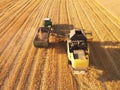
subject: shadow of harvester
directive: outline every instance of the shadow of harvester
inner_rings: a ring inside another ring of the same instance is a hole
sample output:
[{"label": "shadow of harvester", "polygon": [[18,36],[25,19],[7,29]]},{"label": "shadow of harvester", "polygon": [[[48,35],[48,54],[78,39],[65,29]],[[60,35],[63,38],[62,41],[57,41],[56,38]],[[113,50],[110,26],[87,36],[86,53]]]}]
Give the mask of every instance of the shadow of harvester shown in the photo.
[{"label": "shadow of harvester", "polygon": [[102,81],[103,82],[115,80],[115,81],[120,80],[120,62],[119,64],[120,60],[120,42],[107,41],[101,42],[97,41],[95,42],[91,42],[90,45],[90,66],[94,66],[97,71],[97,69],[103,71],[103,73],[99,75],[98,80]]}]

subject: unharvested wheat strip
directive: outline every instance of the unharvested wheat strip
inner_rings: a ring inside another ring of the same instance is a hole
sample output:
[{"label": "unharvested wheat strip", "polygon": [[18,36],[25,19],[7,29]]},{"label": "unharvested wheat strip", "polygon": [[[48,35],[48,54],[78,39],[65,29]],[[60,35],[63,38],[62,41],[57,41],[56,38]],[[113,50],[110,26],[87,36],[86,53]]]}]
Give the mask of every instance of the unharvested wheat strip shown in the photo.
[{"label": "unharvested wheat strip", "polygon": [[[53,0],[52,2],[49,3],[48,7],[46,7],[46,9],[49,7],[49,10],[46,10],[46,13],[45,14],[43,14],[44,17],[47,17],[50,18],[53,21],[53,15],[56,15],[57,11],[54,11],[54,9],[56,9],[56,7],[55,7],[55,0]],[[52,12],[53,10],[54,12]],[[57,19],[57,16],[56,19]],[[49,6],[49,5],[51,5]]]},{"label": "unharvested wheat strip", "polygon": [[[49,1],[47,1],[47,3],[45,4],[47,4],[45,8],[44,6],[45,11],[44,9],[44,14],[41,14],[45,17],[42,18],[48,17],[50,11],[49,11],[51,8],[51,6],[53,2]],[[48,5],[48,3],[49,3],[49,4]],[[49,9],[49,10],[48,11],[48,9]]]}]

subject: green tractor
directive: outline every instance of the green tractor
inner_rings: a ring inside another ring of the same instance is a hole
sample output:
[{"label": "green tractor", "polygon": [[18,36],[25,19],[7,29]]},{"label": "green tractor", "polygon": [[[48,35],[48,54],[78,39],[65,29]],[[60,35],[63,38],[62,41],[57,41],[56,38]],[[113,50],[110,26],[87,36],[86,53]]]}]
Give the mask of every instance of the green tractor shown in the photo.
[{"label": "green tractor", "polygon": [[50,18],[44,18],[44,27],[52,27],[52,23]]}]

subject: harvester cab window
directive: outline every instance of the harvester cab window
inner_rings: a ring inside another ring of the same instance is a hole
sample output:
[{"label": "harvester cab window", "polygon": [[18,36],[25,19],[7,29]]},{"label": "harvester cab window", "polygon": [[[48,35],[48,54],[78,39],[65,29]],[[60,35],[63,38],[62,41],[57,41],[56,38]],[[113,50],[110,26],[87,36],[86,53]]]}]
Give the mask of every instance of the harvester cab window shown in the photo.
[{"label": "harvester cab window", "polygon": [[79,41],[75,41],[71,43],[70,44],[70,51],[81,49],[85,49],[83,50],[87,49],[87,45],[85,41],[83,40],[77,40]]},{"label": "harvester cab window", "polygon": [[76,32],[77,35],[81,35],[83,33],[79,30],[77,31]]},{"label": "harvester cab window", "polygon": [[87,43],[83,40],[79,41],[78,44],[79,48],[83,49],[87,49]]}]

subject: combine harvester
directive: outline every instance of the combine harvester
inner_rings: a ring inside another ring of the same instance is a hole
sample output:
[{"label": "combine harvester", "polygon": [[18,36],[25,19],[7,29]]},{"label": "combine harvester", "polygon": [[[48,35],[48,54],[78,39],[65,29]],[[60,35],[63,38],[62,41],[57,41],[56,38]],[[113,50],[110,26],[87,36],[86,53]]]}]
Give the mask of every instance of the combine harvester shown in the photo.
[{"label": "combine harvester", "polygon": [[35,47],[48,47],[49,45],[49,36],[51,31],[52,23],[50,18],[45,18],[44,21],[43,27],[41,27],[39,28],[37,33],[36,34],[35,38],[33,42]]},{"label": "combine harvester", "polygon": [[82,29],[74,29],[70,31],[67,42],[67,49],[68,59],[68,63],[71,64],[73,71],[74,74],[78,74],[82,72],[85,72],[87,69],[89,65],[89,47],[88,42],[91,41],[92,41],[92,34],[91,32],[85,33],[86,32]]}]

